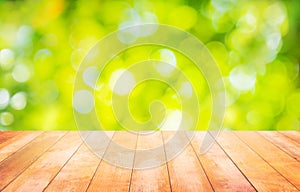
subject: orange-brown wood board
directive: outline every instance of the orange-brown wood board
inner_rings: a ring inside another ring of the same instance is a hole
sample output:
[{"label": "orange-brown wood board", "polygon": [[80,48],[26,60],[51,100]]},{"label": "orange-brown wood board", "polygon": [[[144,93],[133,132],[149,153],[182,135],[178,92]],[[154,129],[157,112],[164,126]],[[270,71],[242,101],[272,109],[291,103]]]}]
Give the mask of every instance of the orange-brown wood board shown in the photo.
[{"label": "orange-brown wood board", "polygon": [[[161,166],[149,169],[134,169],[140,166],[140,158],[137,153],[128,154],[127,158],[132,162],[132,167],[123,168],[112,165],[94,154],[84,143],[78,132],[74,131],[2,131],[0,135],[0,191],[94,191],[222,191],[300,191],[300,131],[224,131],[215,139],[205,132],[197,132],[193,139],[177,157],[171,159],[167,147],[161,148],[161,161],[165,162]],[[155,132],[149,136],[119,131],[106,132],[112,141],[132,150],[149,149],[164,145],[167,140],[174,135],[174,132]],[[199,154],[199,149],[204,138],[214,142],[213,146],[204,154]],[[108,143],[104,143],[105,151],[115,150]],[[93,132],[87,132],[82,137],[93,137]]]}]

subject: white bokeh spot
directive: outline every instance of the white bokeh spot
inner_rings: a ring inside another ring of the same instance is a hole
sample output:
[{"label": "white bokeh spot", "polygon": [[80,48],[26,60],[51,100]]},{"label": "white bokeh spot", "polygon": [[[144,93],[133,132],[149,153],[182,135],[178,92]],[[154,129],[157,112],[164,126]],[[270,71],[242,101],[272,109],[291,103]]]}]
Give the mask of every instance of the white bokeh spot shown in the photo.
[{"label": "white bokeh spot", "polygon": [[[175,67],[176,67],[177,63],[176,57],[174,53],[171,50],[167,49],[161,49],[158,51],[160,56],[159,59],[161,61],[165,63],[158,63],[156,67],[157,71],[162,75],[165,76],[169,76],[173,72]],[[164,64],[166,63],[170,64],[168,65]]]},{"label": "white bokeh spot", "polygon": [[109,82],[109,86],[111,90],[115,93],[119,95],[125,95],[129,94],[134,87],[136,83],[135,79],[132,73],[125,69],[119,69],[115,71],[114,71],[110,78]]},{"label": "white bokeh spot", "polygon": [[0,89],[0,109],[2,109],[6,108],[9,102],[10,96],[9,92],[5,89]]},{"label": "white bokeh spot", "polygon": [[160,129],[163,130],[179,130],[180,128],[180,127],[182,120],[182,112],[179,110],[174,110],[170,112],[169,112],[167,116],[164,120],[159,126]]},{"label": "white bokeh spot", "polygon": [[92,93],[87,90],[79,90],[74,94],[73,101],[73,108],[78,112],[83,114],[87,114],[87,113],[91,112],[94,107],[94,98],[92,94]]},{"label": "white bokeh spot", "polygon": [[30,71],[27,66],[22,64],[19,64],[15,66],[13,70],[12,75],[15,80],[20,83],[26,82],[30,77]]},{"label": "white bokeh spot", "polygon": [[99,75],[99,71],[98,73],[97,67],[93,66],[88,67],[84,72],[83,75],[83,79],[86,85],[91,86],[89,87],[94,88],[98,77]]},{"label": "white bokeh spot", "polygon": [[187,98],[191,98],[193,93],[193,89],[192,85],[188,82],[184,82],[184,84],[183,82],[179,90],[180,95],[181,95]]},{"label": "white bokeh spot", "polygon": [[250,69],[245,66],[237,66],[231,70],[229,79],[234,88],[235,88],[242,91],[248,91],[253,89],[255,85],[256,81],[256,72]]},{"label": "white bokeh spot", "polygon": [[20,92],[16,93],[16,94],[12,96],[10,103],[13,108],[17,110],[21,110],[25,108],[27,104],[27,101],[26,96],[24,92]]}]

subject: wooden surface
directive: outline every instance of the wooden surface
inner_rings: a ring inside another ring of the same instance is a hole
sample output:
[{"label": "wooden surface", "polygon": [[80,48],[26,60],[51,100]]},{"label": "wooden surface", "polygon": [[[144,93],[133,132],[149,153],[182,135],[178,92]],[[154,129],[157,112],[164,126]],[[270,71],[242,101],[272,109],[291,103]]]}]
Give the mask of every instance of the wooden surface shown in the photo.
[{"label": "wooden surface", "polygon": [[[114,191],[231,191],[300,191],[300,131],[262,131],[258,132],[250,131],[225,131],[220,134],[212,148],[206,154],[199,154],[199,147],[205,136],[206,132],[198,132],[190,144],[175,158],[171,160],[169,149],[163,146],[159,152],[162,162],[168,159],[168,163],[156,168],[142,170],[134,169],[140,167],[144,157],[139,157],[138,153],[131,152],[125,157],[132,162],[132,169],[126,169],[114,166],[94,155],[84,143],[77,132],[53,131],[40,132],[18,131],[2,131],[0,135],[0,191]],[[174,132],[156,132],[148,137],[143,134],[136,135],[126,132],[108,132],[107,135],[111,137],[112,141],[131,149],[149,149],[164,145],[174,134]],[[114,150],[109,143],[102,143],[101,147],[105,156],[110,154],[109,152]],[[93,132],[85,132],[84,137],[93,137]],[[214,141],[212,137],[206,137],[210,139]]]}]

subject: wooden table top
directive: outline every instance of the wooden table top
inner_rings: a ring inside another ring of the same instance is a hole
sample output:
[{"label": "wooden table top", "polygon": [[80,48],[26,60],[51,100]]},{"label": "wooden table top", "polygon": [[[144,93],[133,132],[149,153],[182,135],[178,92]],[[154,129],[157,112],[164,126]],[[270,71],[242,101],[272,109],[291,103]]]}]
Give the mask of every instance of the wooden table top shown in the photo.
[{"label": "wooden table top", "polygon": [[[205,132],[198,132],[193,140],[181,154],[174,159],[163,165],[152,169],[141,170],[120,168],[112,165],[94,155],[86,146],[76,131],[48,131],[44,132],[38,131],[1,131],[0,136],[0,191],[194,191],[300,191],[300,131],[225,131],[220,134],[217,141],[209,151],[203,155],[198,154],[199,144],[204,137]],[[162,142],[169,132],[157,132],[150,142],[142,140],[140,136],[128,139],[129,135],[127,132],[112,132],[112,139],[116,142],[126,142],[127,146],[134,149],[138,147],[148,147],[153,143]]]}]

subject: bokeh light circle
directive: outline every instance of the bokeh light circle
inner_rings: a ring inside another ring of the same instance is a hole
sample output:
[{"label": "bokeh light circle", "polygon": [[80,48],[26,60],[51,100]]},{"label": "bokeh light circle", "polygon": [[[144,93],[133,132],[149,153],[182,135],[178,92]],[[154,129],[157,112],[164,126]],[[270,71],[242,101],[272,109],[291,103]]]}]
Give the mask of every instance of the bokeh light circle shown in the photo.
[{"label": "bokeh light circle", "polygon": [[[188,83],[188,78],[185,78],[184,84],[176,85],[168,78],[174,78],[185,77],[184,73],[174,65],[174,60],[166,48],[161,50],[161,54],[165,55],[164,61],[151,60],[151,59],[135,63],[131,67],[117,71],[109,86],[115,94],[112,97],[112,106],[114,110],[114,116],[119,122],[123,126],[128,130],[136,131],[139,134],[143,133],[148,134],[152,134],[156,126],[162,131],[165,124],[171,124],[174,119],[179,119],[179,126],[176,128],[174,136],[163,144],[151,149],[131,149],[114,142],[106,131],[108,128],[103,126],[97,117],[106,114],[96,111],[93,105],[91,93],[95,92],[96,81],[87,81],[87,70],[94,69],[98,72],[98,78],[101,78],[104,68],[108,65],[109,61],[113,59],[120,53],[128,49],[145,45],[155,45],[175,50],[190,59],[204,76],[209,86],[212,101],[212,113],[207,132],[200,149],[200,153],[206,152],[213,143],[208,134],[214,137],[218,135],[222,125],[225,109],[225,91],[221,73],[214,60],[208,50],[199,39],[190,34],[175,27],[166,25],[150,24],[142,24],[120,29],[108,35],[97,43],[88,53],[80,65],[77,72],[73,92],[73,104],[75,120],[79,131],[87,146],[99,157],[114,165],[126,168],[132,168],[132,160],[128,160],[128,154],[135,154],[136,160],[135,169],[142,169],[156,167],[161,165],[174,158],[189,144],[195,133],[198,123],[196,120],[191,123],[185,123],[192,119],[198,119],[199,113],[199,105],[196,93],[192,85]],[[166,110],[164,104],[158,101],[153,101],[149,107],[149,111],[152,116],[150,120],[146,122],[136,122],[132,116],[128,108],[128,96],[133,89],[140,83],[149,80],[161,81],[174,89],[181,99],[181,111],[178,110],[173,112],[166,118]],[[166,160],[162,155],[160,151],[166,151],[168,157]],[[86,131],[92,131],[91,136],[86,136]],[[111,150],[106,151],[106,144],[109,144]],[[123,122],[119,119],[122,115]],[[142,33],[147,30],[149,33]],[[84,95],[88,95],[87,99]]]}]

